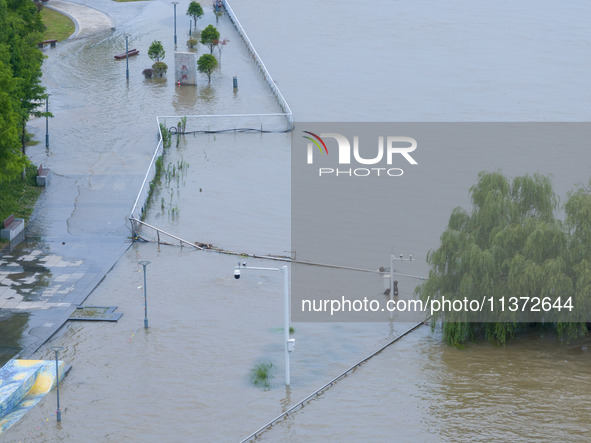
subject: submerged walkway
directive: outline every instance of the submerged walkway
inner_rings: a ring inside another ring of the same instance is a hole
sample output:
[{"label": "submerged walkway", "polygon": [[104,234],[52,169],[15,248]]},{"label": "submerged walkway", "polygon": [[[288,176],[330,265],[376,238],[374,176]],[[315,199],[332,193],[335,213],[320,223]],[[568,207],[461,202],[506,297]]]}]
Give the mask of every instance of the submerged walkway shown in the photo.
[{"label": "submerged walkway", "polygon": [[[86,175],[70,176],[54,173],[51,184],[41,195],[27,227],[27,240],[10,250],[0,250],[0,367],[13,356],[29,357],[68,320],[71,313],[85,300],[130,245],[122,229],[106,229],[99,218],[84,217],[85,230],[76,229],[82,213],[87,213],[89,206],[104,205],[114,207],[114,211],[120,210],[108,195],[97,201],[93,196],[81,195],[81,184],[90,180]],[[114,27],[114,20],[104,13],[88,6],[57,0],[51,0],[47,7],[68,15],[76,24],[75,38],[83,38],[111,31]],[[124,177],[98,175],[92,178],[94,184],[102,186],[125,186]]]},{"label": "submerged walkway", "polygon": [[46,4],[45,7],[55,10],[67,16],[73,20],[76,26],[76,32],[69,38],[83,38],[105,32],[107,32],[115,28],[115,24],[114,20],[104,13],[94,8],[79,4],[58,0],[52,0]]}]

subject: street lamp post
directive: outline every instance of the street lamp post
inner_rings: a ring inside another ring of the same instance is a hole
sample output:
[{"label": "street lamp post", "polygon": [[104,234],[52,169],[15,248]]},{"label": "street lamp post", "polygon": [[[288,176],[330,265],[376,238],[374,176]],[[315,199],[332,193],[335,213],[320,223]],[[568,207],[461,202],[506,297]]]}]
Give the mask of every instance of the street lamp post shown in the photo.
[{"label": "street lamp post", "polygon": [[192,34],[192,21],[190,18],[190,28],[189,35],[191,38]]},{"label": "street lamp post", "polygon": [[48,101],[49,93],[46,97],[46,148],[50,147],[49,146],[49,141],[48,124],[48,117],[49,119],[48,112]]},{"label": "street lamp post", "polygon": [[295,345],[295,340],[289,338],[290,328],[289,322],[290,318],[289,291],[289,281],[288,266],[284,266],[280,268],[252,267],[247,267],[245,263],[239,263],[235,270],[234,275],[236,279],[240,279],[240,270],[242,269],[268,271],[281,271],[283,274],[284,309],[284,344],[285,366],[285,382],[286,386],[290,386],[290,354],[293,350]]},{"label": "street lamp post", "polygon": [[126,79],[129,80],[129,59],[128,40],[128,35],[125,35],[126,43]]},{"label": "street lamp post", "polygon": [[144,288],[144,299],[145,309],[144,326],[146,330],[148,328],[147,299],[147,289],[146,270],[146,266],[151,263],[148,261],[140,261],[139,264],[143,266]]},{"label": "street lamp post", "polygon": [[174,7],[174,39],[175,49],[177,44],[177,40],[176,21],[176,5],[180,2],[172,2],[172,3]]},{"label": "street lamp post", "polygon": [[56,383],[57,403],[56,416],[57,422],[61,422],[61,413],[59,395],[59,366],[58,353],[60,349],[63,349],[60,347],[54,347],[53,349],[55,353],[55,357],[56,377]]}]

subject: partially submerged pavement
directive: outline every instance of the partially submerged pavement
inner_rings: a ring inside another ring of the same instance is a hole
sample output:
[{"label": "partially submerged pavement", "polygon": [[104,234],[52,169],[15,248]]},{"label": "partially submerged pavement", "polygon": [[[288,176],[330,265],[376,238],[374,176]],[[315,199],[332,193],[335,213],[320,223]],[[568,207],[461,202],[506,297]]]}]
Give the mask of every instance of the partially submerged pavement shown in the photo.
[{"label": "partially submerged pavement", "polygon": [[[17,355],[29,357],[58,330],[68,319],[70,315],[88,296],[103,278],[130,244],[124,218],[112,214],[121,214],[128,210],[129,203],[125,200],[117,204],[107,192],[88,194],[83,191],[82,183],[90,183],[95,189],[116,191],[129,185],[130,176],[90,175],[68,176],[54,172],[51,184],[41,195],[27,229],[27,240],[11,250],[7,249],[0,254],[0,366]],[[67,15],[76,22],[76,32],[72,38],[81,38],[112,31],[115,21],[104,13],[84,5],[56,0],[52,0],[49,7]],[[102,206],[101,215],[114,221],[106,221],[100,216],[92,216],[91,206],[96,213],[96,205]]]},{"label": "partially submerged pavement", "polygon": [[[155,21],[169,5],[157,2],[116,3],[110,0],[97,0],[93,5],[104,10],[106,14],[79,4],[52,0],[53,7],[75,16],[78,28],[77,39],[44,50],[51,59],[43,68],[43,80],[50,94],[49,109],[55,116],[50,121],[50,147],[46,149],[40,145],[29,148],[28,153],[33,162],[52,169],[52,183],[44,190],[26,227],[28,241],[0,257],[0,355],[4,351],[0,364],[15,355],[30,356],[67,321],[69,316],[88,296],[131,243],[127,217],[142,182],[156,143],[157,130],[154,117],[158,115],[190,115],[196,112],[218,114],[223,110],[227,113],[277,112],[276,101],[249,58],[244,57],[244,49],[228,19],[216,23],[223,35],[228,35],[233,42],[224,52],[223,66],[208,86],[175,88],[167,87],[166,79],[144,80],[141,71],[151,62],[145,54],[151,41],[170,30],[171,23]],[[125,62],[114,61],[112,55],[125,49],[125,34],[132,34],[133,44],[142,49],[139,56],[129,61],[131,76],[125,80]],[[32,119],[30,128],[40,140],[45,132],[45,119]],[[241,73],[241,90],[232,90],[232,74]],[[114,22],[114,16],[122,28],[109,34]],[[146,34],[144,21],[151,23],[151,32]],[[84,10],[84,19],[77,15]]]},{"label": "partially submerged pavement", "polygon": [[75,3],[67,2],[59,0],[51,0],[51,2],[46,3],[45,7],[55,10],[67,16],[73,20],[76,26],[76,32],[69,38],[82,38],[101,33],[110,31],[115,28],[115,23],[113,19],[106,14],[98,10],[91,7]]}]

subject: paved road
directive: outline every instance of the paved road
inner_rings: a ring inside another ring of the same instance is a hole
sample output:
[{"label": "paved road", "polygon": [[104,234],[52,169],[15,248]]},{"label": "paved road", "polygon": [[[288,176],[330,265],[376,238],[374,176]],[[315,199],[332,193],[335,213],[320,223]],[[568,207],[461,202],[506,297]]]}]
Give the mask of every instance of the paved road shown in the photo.
[{"label": "paved road", "polygon": [[58,0],[52,0],[44,6],[69,16],[76,23],[76,32],[69,38],[83,38],[105,32],[108,32],[115,28],[115,21],[105,13],[91,7],[75,3]]},{"label": "paved road", "polygon": [[[40,197],[27,229],[28,240],[17,246],[12,250],[6,249],[0,252],[0,365],[17,353],[24,357],[30,356],[67,321],[69,316],[87,297],[130,245],[125,223],[120,214],[125,214],[129,209],[129,202],[116,203],[107,191],[99,195],[82,192],[80,183],[92,182],[94,187],[114,192],[114,188],[128,184],[129,176],[125,176],[125,184],[120,183],[123,179],[116,176],[95,175],[67,175],[54,173],[50,184]],[[76,32],[71,38],[83,38],[109,32],[114,28],[115,21],[105,13],[84,5],[57,0],[52,0],[48,7],[69,15],[76,22]],[[99,212],[116,222],[108,226],[96,215],[98,203],[105,208]]]}]

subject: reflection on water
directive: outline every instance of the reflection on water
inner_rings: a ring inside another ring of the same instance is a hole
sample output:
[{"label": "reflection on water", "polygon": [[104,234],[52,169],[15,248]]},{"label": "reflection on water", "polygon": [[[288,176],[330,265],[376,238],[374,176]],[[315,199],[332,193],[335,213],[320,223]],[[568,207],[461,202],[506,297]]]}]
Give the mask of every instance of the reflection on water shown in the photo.
[{"label": "reflection on water", "polygon": [[[272,361],[282,374],[282,315],[281,282],[273,275],[251,273],[238,281],[233,278],[234,257],[150,244],[133,245],[86,303],[118,306],[124,317],[116,324],[73,324],[55,342],[65,347],[63,358],[75,367],[59,390],[64,410],[61,428],[51,420],[55,402],[55,391],[11,429],[6,441],[100,441],[239,440],[384,343],[387,337],[407,328],[405,324],[296,324],[291,389],[286,390],[279,375],[268,392],[253,388],[247,379],[254,363],[263,358]],[[369,8],[350,1],[337,9],[332,2],[300,3],[279,2],[236,8],[248,32],[254,31],[254,42],[293,107],[308,118],[361,120],[404,119],[588,119],[580,97],[581,81],[561,82],[561,75],[534,76],[523,68],[506,79],[492,69],[470,62],[460,43],[497,40],[473,38],[478,26],[462,27],[476,16],[487,28],[524,44],[523,51],[540,55],[532,70],[550,66],[534,38],[551,20],[531,2],[533,35],[525,41],[508,32],[521,32],[523,15],[492,14],[472,8],[462,16],[465,3],[418,6],[411,3],[381,1]],[[473,344],[463,351],[448,348],[424,326],[379,355],[263,436],[268,441],[357,441],[590,440],[591,387],[588,376],[588,339],[564,347],[551,337],[528,336],[505,348]],[[153,39],[170,42],[170,5],[153,2],[107,39],[63,44],[52,54],[60,63],[47,63],[45,79],[54,97],[53,141],[48,157],[58,173],[86,175],[97,170],[139,175],[137,182],[111,194],[130,208],[155,142],[155,115],[275,111],[264,85],[239,48],[240,38],[230,37],[220,75],[212,79],[212,85],[177,89],[170,80],[144,80],[139,73],[151,63],[144,54]],[[178,193],[174,188],[171,203],[179,206],[179,220],[162,216],[157,203],[148,218],[188,239],[210,242],[231,249],[278,253],[289,250],[289,152],[280,135],[240,134],[191,136],[171,151],[170,162],[185,159],[191,166]],[[140,55],[129,61],[132,77],[126,85],[123,65],[110,60],[124,45],[123,32],[131,30]],[[574,42],[586,42],[579,36],[589,27],[569,25],[543,35],[550,57],[572,29]],[[397,32],[384,41],[372,35],[373,46],[352,38],[356,26],[367,27]],[[143,282],[137,260],[148,260],[149,331],[143,330]],[[447,62],[443,76],[439,74],[446,52],[434,57],[431,46],[442,36],[456,39],[453,46],[443,42],[438,48],[456,53],[460,63]],[[432,207],[424,210],[413,228],[425,230],[429,220],[449,213],[434,215]],[[560,14],[577,24],[585,15],[572,5]],[[232,32],[224,17],[219,22],[224,37]],[[239,96],[232,91],[232,76],[239,74]],[[568,61],[567,70],[586,60],[584,55]],[[288,24],[307,25],[306,32],[294,31]],[[48,347],[38,353],[38,358],[52,358]],[[322,24],[331,16],[331,26],[312,26],[309,20]],[[356,53],[371,64],[350,61]],[[436,239],[442,224],[426,233]],[[391,38],[399,40],[392,57]],[[252,261],[252,265],[269,266],[266,262]],[[263,9],[269,20],[259,20]]]},{"label": "reflection on water", "polygon": [[29,313],[25,312],[19,312],[0,310],[0,335],[1,339],[0,352],[0,368],[8,361],[21,351],[21,336],[28,322]]},{"label": "reflection on water", "polygon": [[588,395],[591,389],[588,371],[590,340],[581,340],[566,346],[558,342],[554,336],[544,337],[534,334],[518,339],[511,346],[498,347],[488,344],[473,344],[463,351],[442,344],[439,334],[432,336],[428,328],[423,327],[387,349],[377,358],[373,359],[302,409],[294,412],[290,418],[297,426],[282,421],[261,436],[263,441],[403,441],[588,441],[591,435],[588,418],[591,413],[591,401]]},{"label": "reflection on water", "polygon": [[[164,175],[153,197],[151,210],[147,216],[146,222],[163,229],[191,242],[201,242],[238,252],[281,255],[290,255],[290,174],[289,164],[290,134],[239,133],[229,132],[213,134],[173,135],[172,145],[164,155]],[[156,234],[144,229],[141,235],[154,240]]]}]

